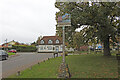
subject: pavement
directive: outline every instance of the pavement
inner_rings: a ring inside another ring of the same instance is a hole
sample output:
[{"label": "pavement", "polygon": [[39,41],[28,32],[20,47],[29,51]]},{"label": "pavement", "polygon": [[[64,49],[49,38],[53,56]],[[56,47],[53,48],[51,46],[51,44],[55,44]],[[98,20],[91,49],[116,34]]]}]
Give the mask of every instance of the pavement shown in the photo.
[{"label": "pavement", "polygon": [[2,61],[2,67],[1,65],[2,69],[1,68],[0,71],[2,70],[2,78],[5,78],[9,76],[18,72],[19,71],[21,71],[34,65],[38,63],[38,62],[42,62],[43,60],[47,60],[49,58],[53,58],[53,53],[38,53],[40,54],[29,52],[25,52],[27,53],[17,53],[17,56],[14,56],[7,59],[9,60],[0,61],[0,64]]}]

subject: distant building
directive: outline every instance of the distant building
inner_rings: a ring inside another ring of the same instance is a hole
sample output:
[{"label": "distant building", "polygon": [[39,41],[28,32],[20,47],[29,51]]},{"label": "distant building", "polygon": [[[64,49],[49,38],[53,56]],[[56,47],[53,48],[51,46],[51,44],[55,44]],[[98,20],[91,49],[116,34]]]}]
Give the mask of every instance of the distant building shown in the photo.
[{"label": "distant building", "polygon": [[96,44],[96,49],[102,49],[102,47],[103,49],[102,44],[98,43],[100,44]]},{"label": "distant building", "polygon": [[[54,36],[43,36],[42,38],[37,40],[37,50],[38,48],[37,52],[42,53],[50,53],[57,52],[61,53],[63,49],[62,50],[63,46],[62,41],[62,37]],[[67,51],[71,51],[70,52],[75,50],[72,48],[67,48],[65,47],[66,52]],[[67,44],[67,43],[66,42],[66,44]]]},{"label": "distant building", "polygon": [[80,47],[80,51],[88,51],[88,46],[85,45]]},{"label": "distant building", "polygon": [[93,44],[88,46],[89,49],[94,51],[95,50],[102,50],[103,48],[103,44],[101,43],[96,43],[98,44]]},{"label": "distant building", "polygon": [[17,45],[21,44],[17,42],[13,40],[13,41],[8,42],[3,44],[2,45],[3,48],[12,48],[13,45]]},{"label": "distant building", "polygon": [[3,45],[0,45],[0,49],[1,51],[3,47],[1,46]]},{"label": "distant building", "polygon": [[43,38],[38,41],[38,45],[37,48],[38,48],[37,52],[41,52],[41,53],[45,52],[49,53],[50,52],[62,52],[62,38],[57,36],[44,36]]}]

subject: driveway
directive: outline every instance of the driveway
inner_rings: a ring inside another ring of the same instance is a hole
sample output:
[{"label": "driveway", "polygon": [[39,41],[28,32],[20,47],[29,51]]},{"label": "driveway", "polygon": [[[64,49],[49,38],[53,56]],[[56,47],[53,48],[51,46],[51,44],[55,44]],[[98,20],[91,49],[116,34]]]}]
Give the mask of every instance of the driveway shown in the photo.
[{"label": "driveway", "polygon": [[19,71],[23,70],[37,63],[47,59],[48,58],[52,58],[53,57],[53,53],[42,53],[36,54],[38,53],[33,53],[29,52],[31,53],[18,53],[17,52],[18,56],[12,57],[11,56],[8,60],[2,61],[2,77],[4,78],[10,76],[11,74],[15,74],[18,70]]}]

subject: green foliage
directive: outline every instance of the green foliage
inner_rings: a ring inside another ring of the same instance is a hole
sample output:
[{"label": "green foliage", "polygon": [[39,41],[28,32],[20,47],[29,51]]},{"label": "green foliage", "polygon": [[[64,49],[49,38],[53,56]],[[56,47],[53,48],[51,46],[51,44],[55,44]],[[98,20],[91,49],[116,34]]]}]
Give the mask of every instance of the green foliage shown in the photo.
[{"label": "green foliage", "polygon": [[74,47],[78,50],[81,48],[79,47],[85,45],[83,37],[81,32],[76,32],[73,37],[73,43]]},{"label": "green foliage", "polygon": [[35,52],[37,50],[35,46],[29,45],[30,46],[26,45],[13,45],[13,47],[12,48],[17,50],[17,52]]},{"label": "green foliage", "polygon": [[38,43],[34,42],[30,44],[36,46],[37,44]]},{"label": "green foliage", "polygon": [[[68,45],[67,46],[68,48],[73,47],[74,47],[73,43],[73,39],[75,31],[73,28],[74,27],[66,27],[65,30],[65,43],[66,41]],[[63,33],[62,27],[56,27],[56,31],[57,29],[56,34],[56,35],[62,37],[63,35],[62,31]]]},{"label": "green foliage", "polygon": [[104,51],[105,50],[104,52],[110,54],[109,47],[109,39],[113,40],[113,42],[117,42],[116,38],[117,37],[115,36],[120,34],[120,20],[119,20],[116,18],[120,16],[120,2],[116,2],[116,3],[114,2],[110,3],[108,2],[92,3],[92,7],[91,5],[90,7],[88,2],[86,3],[61,3],[57,2],[56,1],[55,6],[61,11],[56,14],[56,20],[59,14],[60,15],[67,13],[71,14],[71,18],[72,24],[71,32],[73,29],[73,32],[76,28],[80,28],[83,25],[87,25],[87,27],[84,27],[83,32],[83,36],[85,41],[83,42],[87,43],[88,42],[96,39],[99,40],[104,43],[104,49],[105,47]]},{"label": "green foliage", "polygon": [[16,55],[16,53],[13,53],[9,52],[8,54],[9,56],[14,55]]},{"label": "green foliage", "polygon": [[[60,10],[59,14],[63,12],[64,13],[66,12],[71,14],[72,20],[72,27],[76,28],[80,27],[82,25],[87,25],[90,27],[86,29],[88,29],[88,32],[87,30],[86,34],[91,33],[89,36],[92,37],[92,38],[97,36],[99,39],[103,40],[107,37],[105,36],[109,36],[113,38],[114,38],[114,36],[116,32],[116,25],[114,23],[116,22],[117,25],[118,21],[115,17],[116,17],[120,16],[120,10],[119,12],[120,8],[116,5],[119,3],[97,3],[100,5],[95,4],[91,6],[89,6],[89,3],[56,3],[56,7],[60,9]],[[56,17],[58,16],[57,14]],[[79,26],[78,25],[79,23]],[[120,28],[120,25],[119,26]]]}]

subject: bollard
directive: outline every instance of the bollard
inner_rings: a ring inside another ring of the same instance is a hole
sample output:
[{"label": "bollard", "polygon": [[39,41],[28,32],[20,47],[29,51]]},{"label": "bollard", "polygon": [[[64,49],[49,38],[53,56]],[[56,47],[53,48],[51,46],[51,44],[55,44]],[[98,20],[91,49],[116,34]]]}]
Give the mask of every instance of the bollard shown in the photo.
[{"label": "bollard", "polygon": [[39,65],[40,65],[39,61],[38,64]]},{"label": "bollard", "polygon": [[49,58],[48,59],[49,61]]},{"label": "bollard", "polygon": [[55,57],[55,52],[54,54],[54,59]]},{"label": "bollard", "polygon": [[20,76],[20,71],[18,71],[17,74],[17,76]]}]

